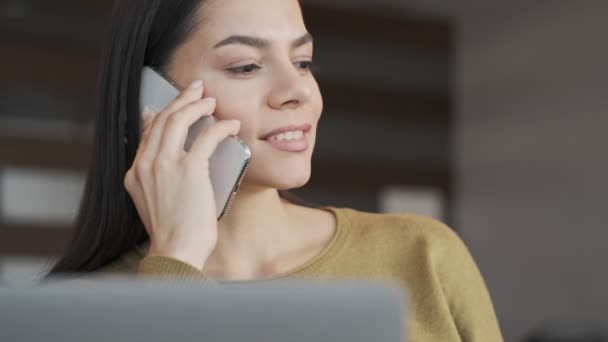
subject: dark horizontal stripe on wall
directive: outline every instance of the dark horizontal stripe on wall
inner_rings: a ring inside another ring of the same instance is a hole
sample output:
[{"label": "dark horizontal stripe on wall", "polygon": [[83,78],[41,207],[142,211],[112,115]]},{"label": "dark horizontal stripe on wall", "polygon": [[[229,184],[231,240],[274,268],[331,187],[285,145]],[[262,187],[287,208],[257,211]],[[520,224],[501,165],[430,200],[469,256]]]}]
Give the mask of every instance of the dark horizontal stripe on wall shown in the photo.
[{"label": "dark horizontal stripe on wall", "polygon": [[[72,4],[58,4],[56,0],[50,1],[25,1],[8,1],[0,2],[0,37],[7,38],[17,38],[30,41],[32,44],[47,43],[59,46],[68,46],[76,48],[93,49],[100,45],[110,14],[109,7],[101,9],[76,7]],[[80,1],[87,4],[90,0]]]},{"label": "dark horizontal stripe on wall", "polygon": [[328,111],[319,123],[315,154],[319,157],[330,159],[337,156],[346,159],[399,163],[434,165],[440,165],[447,164],[449,160],[449,130],[448,123],[431,125],[427,124],[411,124],[407,122],[407,117],[410,113],[402,112],[403,120],[385,120],[380,113],[374,117],[373,113],[368,117],[347,117],[348,112],[338,116]]},{"label": "dark horizontal stripe on wall", "polygon": [[391,122],[410,123],[447,124],[449,117],[450,103],[449,94],[440,92],[439,93],[419,91],[413,88],[396,88],[380,90],[372,87],[363,87],[324,78],[320,76],[318,80],[324,103],[325,112],[350,113],[354,116],[382,118]]},{"label": "dark horizontal stripe on wall", "polygon": [[0,223],[0,256],[58,256],[63,253],[71,238],[72,232],[68,227],[62,227],[40,224],[18,224]]},{"label": "dark horizontal stripe on wall", "polygon": [[305,187],[329,189],[340,191],[350,191],[354,190],[362,192],[376,192],[388,185],[421,186],[435,187],[449,192],[450,168],[446,165],[433,166],[414,164],[398,164],[383,162],[367,162],[363,160],[349,160],[336,158],[330,159],[323,159],[314,157],[312,167],[312,178]]},{"label": "dark horizontal stripe on wall", "polygon": [[315,50],[314,57],[317,67],[317,74],[323,78],[339,81],[361,87],[374,88],[381,90],[408,89],[418,89],[426,92],[445,93],[449,91],[449,75],[450,63],[449,56],[443,52],[421,50],[406,46],[400,41],[380,43],[376,41],[355,40],[350,37],[342,37],[327,33],[315,35]]},{"label": "dark horizontal stripe on wall", "polygon": [[55,90],[63,90],[75,92],[80,92],[88,90],[92,92],[95,89],[98,71],[98,52],[90,50],[57,46],[50,44],[32,44],[14,39],[4,40],[0,43],[0,51],[3,51],[3,61],[0,65],[0,75],[2,75],[2,82],[26,84],[34,84],[38,87],[46,86]]},{"label": "dark horizontal stripe on wall", "polygon": [[398,44],[424,49],[442,50],[447,51],[450,46],[451,28],[447,20],[409,17],[399,13],[386,10],[379,10],[344,8],[329,8],[303,1],[302,6],[305,20],[308,28],[313,34],[326,32],[341,33],[352,40],[365,40]]},{"label": "dark horizontal stripe on wall", "polygon": [[[0,81],[0,119],[8,121],[6,126],[11,127],[10,122],[32,122],[33,126],[47,125],[52,130],[54,125],[63,123],[75,126],[88,124],[92,123],[95,111],[95,95],[92,89],[74,89],[73,91],[38,85],[34,83],[23,84],[23,82],[16,82],[12,83]],[[4,127],[0,127],[0,134],[4,131]]]},{"label": "dark horizontal stripe on wall", "polygon": [[[302,1],[304,16],[308,27],[312,32],[321,34],[325,32],[342,33],[354,40],[366,40],[406,45],[421,49],[428,49],[446,51],[450,45],[451,28],[447,20],[415,17],[380,9],[329,8],[306,1]],[[99,45],[110,14],[113,0],[55,0],[51,2],[43,1],[27,1],[23,4],[5,4],[0,13],[0,34],[33,38],[46,41],[84,47],[90,47]]]},{"label": "dark horizontal stripe on wall", "polygon": [[84,170],[88,167],[92,146],[90,143],[51,139],[12,137],[0,136],[0,165],[44,169],[69,170]]}]

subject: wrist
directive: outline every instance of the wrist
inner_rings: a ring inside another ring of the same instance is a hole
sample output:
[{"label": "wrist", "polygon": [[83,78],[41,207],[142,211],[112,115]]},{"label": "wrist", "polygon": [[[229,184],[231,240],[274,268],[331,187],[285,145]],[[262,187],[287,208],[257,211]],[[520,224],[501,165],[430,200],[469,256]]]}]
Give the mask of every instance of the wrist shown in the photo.
[{"label": "wrist", "polygon": [[203,271],[202,270],[211,251],[207,251],[201,248],[194,249],[178,248],[159,248],[151,246],[147,256],[157,256],[168,257],[191,265],[199,270]]}]

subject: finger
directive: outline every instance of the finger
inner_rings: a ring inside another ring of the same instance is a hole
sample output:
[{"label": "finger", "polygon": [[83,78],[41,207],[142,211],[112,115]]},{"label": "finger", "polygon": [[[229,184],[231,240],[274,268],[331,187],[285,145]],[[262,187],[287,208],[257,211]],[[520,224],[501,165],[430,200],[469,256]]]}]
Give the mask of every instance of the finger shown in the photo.
[{"label": "finger", "polygon": [[149,135],[152,125],[153,120],[157,113],[154,110],[147,106],[145,106],[143,111],[142,114],[142,131],[140,137],[140,142],[139,147],[140,147],[146,143],[147,138]]},{"label": "finger", "polygon": [[150,227],[149,217],[149,213],[146,200],[144,195],[141,191],[140,185],[137,179],[135,178],[134,171],[130,170],[126,175],[124,181],[124,186],[132,200],[133,204],[135,205],[136,209],[141,221],[146,227]]},{"label": "finger", "polygon": [[145,132],[148,127],[150,127],[154,117],[155,117],[157,113],[151,108],[149,106],[145,106],[143,110],[141,119],[142,121],[142,132]]},{"label": "finger", "polygon": [[206,163],[221,142],[228,137],[232,135],[237,135],[240,129],[240,121],[236,120],[221,120],[206,128],[195,140],[186,158],[191,162],[195,163],[204,162]]},{"label": "finger", "polygon": [[163,111],[164,112],[172,113],[180,110],[187,105],[195,101],[200,100],[203,94],[203,84],[201,80],[197,80],[193,82],[176,97]]},{"label": "finger", "polygon": [[215,98],[204,98],[203,100],[192,103],[188,105],[181,110],[170,116],[165,124],[165,128],[159,152],[159,155],[163,155],[173,159],[176,158],[184,153],[183,149],[188,133],[190,126],[202,117],[211,115],[216,108],[216,102]]},{"label": "finger", "polygon": [[146,106],[142,114],[142,131],[140,135],[139,143],[135,155],[134,162],[136,162],[141,158],[146,145],[151,128],[151,124],[156,113],[150,108]]},{"label": "finger", "polygon": [[154,117],[150,133],[142,152],[142,157],[150,160],[154,160],[159,151],[164,129],[165,122],[167,118],[188,104],[200,100],[202,95],[203,89],[201,81],[195,81],[185,90],[164,110]]}]

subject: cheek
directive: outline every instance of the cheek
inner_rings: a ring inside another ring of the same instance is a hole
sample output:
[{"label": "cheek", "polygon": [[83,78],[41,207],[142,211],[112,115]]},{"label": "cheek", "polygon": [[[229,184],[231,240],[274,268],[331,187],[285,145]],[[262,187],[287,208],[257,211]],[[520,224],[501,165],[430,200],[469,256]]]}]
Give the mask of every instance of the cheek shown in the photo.
[{"label": "cheek", "polygon": [[239,134],[242,138],[247,138],[252,136],[257,130],[257,123],[255,120],[254,110],[258,108],[257,101],[255,96],[245,96],[239,95],[248,92],[240,91],[233,86],[229,87],[223,87],[220,85],[209,84],[205,89],[205,96],[216,98],[216,109],[213,116],[220,120],[226,120],[235,119],[241,121],[241,130]]},{"label": "cheek", "polygon": [[319,119],[322,113],[324,105],[322,95],[319,90],[318,86],[316,86],[313,91],[311,95],[311,103],[313,110],[314,113],[317,120]]},{"label": "cheek", "polygon": [[220,83],[210,82],[205,85],[204,97],[214,97],[217,103],[214,115],[217,118],[222,120],[231,119],[237,119],[242,121],[247,118],[247,113],[246,108],[251,108],[252,102],[251,96],[238,96],[244,92],[242,92],[234,87],[229,87]]}]

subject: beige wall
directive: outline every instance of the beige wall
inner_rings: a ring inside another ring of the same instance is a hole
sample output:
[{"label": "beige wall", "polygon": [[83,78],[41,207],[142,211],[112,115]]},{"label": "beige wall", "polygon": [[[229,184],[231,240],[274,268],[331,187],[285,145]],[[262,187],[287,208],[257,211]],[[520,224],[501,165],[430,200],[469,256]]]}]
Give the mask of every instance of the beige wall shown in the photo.
[{"label": "beige wall", "polygon": [[544,322],[558,320],[580,320],[601,319],[608,326],[608,110],[608,1],[546,1],[520,6],[508,4],[504,10],[465,12],[456,20],[459,31],[455,84],[457,109],[454,148],[457,186],[456,227],[464,236],[486,277],[507,341],[518,341],[525,332]]}]

